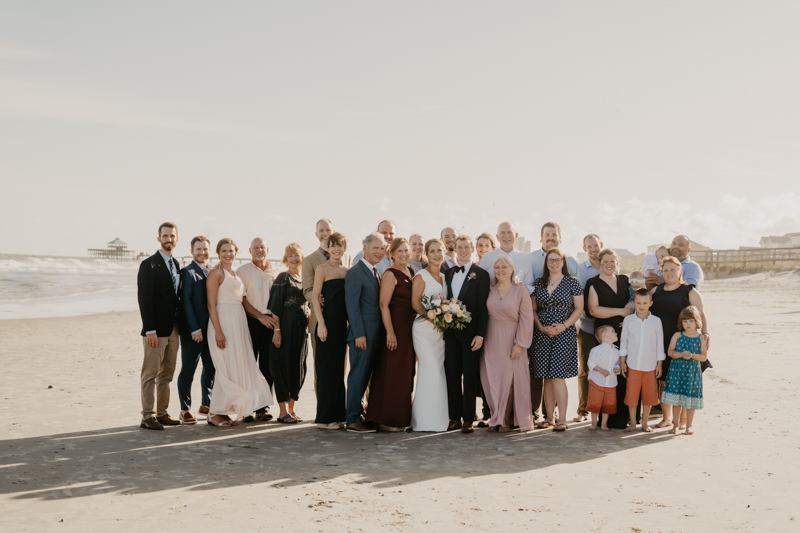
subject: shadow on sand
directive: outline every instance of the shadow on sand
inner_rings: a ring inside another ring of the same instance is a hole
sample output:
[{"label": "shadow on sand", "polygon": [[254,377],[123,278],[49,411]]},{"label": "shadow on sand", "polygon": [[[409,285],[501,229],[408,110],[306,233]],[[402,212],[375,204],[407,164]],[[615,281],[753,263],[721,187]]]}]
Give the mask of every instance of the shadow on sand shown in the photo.
[{"label": "shadow on sand", "polygon": [[517,433],[498,434],[479,429],[469,436],[459,433],[382,433],[360,434],[319,429],[309,422],[291,426],[271,422],[212,429],[201,420],[198,425],[167,428],[163,431],[149,431],[130,426],[100,430],[0,441],[0,493],[16,498],[51,499],[83,497],[112,492],[125,494],[148,493],[174,489],[205,490],[264,483],[276,487],[315,483],[347,475],[356,475],[356,483],[368,483],[385,488],[444,478],[531,472],[554,465],[587,462],[606,455],[625,451],[670,437],[663,429],[654,433],[594,432],[586,431],[588,423],[574,424],[564,434],[542,429],[525,435]]}]

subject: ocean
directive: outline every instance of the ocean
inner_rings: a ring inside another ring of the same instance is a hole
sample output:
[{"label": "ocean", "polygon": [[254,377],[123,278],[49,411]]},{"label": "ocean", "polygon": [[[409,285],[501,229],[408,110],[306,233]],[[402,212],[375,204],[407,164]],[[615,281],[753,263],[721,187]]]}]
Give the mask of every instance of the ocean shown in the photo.
[{"label": "ocean", "polygon": [[[0,254],[0,320],[75,316],[114,312],[138,311],[137,291],[136,284],[140,260],[113,260],[67,257],[18,255]],[[234,267],[249,261],[250,257],[236,258]],[[191,257],[176,257],[182,266],[191,261]],[[280,260],[270,259],[273,265],[283,270]]]}]

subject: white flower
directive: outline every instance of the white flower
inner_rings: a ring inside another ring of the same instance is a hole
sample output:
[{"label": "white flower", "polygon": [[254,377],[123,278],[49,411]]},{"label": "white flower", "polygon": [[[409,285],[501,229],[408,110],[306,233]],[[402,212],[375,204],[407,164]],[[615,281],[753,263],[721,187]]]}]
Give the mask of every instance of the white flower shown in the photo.
[{"label": "white flower", "polygon": [[435,307],[439,307],[441,305],[442,301],[441,299],[435,299],[431,302]]}]

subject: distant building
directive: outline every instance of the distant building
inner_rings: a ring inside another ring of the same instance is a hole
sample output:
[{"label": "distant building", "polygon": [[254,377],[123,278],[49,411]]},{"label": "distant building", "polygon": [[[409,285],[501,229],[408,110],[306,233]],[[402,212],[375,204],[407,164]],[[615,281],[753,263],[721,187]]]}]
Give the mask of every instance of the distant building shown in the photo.
[{"label": "distant building", "polygon": [[88,255],[90,258],[111,259],[134,259],[136,256],[136,252],[132,250],[127,250],[127,244],[116,237],[114,240],[108,243],[106,249],[88,249]]},{"label": "distant building", "polygon": [[[604,248],[609,248],[614,250],[619,257],[621,263],[632,263],[638,261],[638,256],[626,249],[618,248],[611,246],[607,246]],[[579,252],[576,257],[577,263],[582,263],[588,259],[588,254],[585,252]]]},{"label": "distant building", "polygon": [[759,244],[761,248],[800,248],[800,232],[796,232],[794,233],[788,233],[782,236],[766,236],[761,238]]},{"label": "distant building", "polygon": [[531,252],[531,242],[524,237],[519,237],[514,245],[515,249],[523,253],[528,254]]}]

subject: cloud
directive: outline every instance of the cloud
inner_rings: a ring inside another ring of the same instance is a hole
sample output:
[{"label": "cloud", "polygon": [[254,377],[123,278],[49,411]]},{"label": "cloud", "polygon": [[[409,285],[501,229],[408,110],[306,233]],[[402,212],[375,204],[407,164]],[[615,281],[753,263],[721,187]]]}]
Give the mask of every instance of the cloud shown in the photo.
[{"label": "cloud", "polygon": [[29,119],[84,122],[146,128],[176,130],[211,131],[217,129],[193,120],[176,117],[164,106],[128,99],[89,88],[31,80],[11,78],[0,78],[0,116]]},{"label": "cloud", "polygon": [[39,50],[14,46],[2,43],[0,43],[0,61],[27,61],[38,60],[50,57],[50,53]]}]

